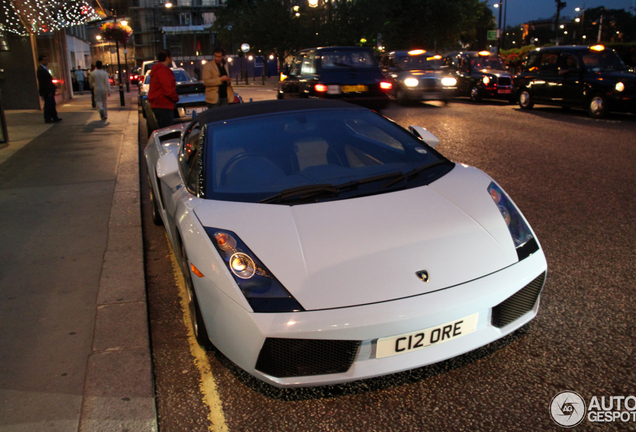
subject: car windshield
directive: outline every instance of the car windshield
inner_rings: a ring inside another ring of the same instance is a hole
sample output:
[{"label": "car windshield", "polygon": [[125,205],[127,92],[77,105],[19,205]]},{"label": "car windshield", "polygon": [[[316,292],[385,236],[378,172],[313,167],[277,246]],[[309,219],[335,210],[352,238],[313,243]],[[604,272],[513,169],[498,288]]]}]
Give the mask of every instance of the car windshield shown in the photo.
[{"label": "car windshield", "polygon": [[396,65],[403,70],[440,70],[444,64],[443,59],[439,56],[405,56],[396,59]]},{"label": "car windshield", "polygon": [[332,51],[321,51],[321,58],[322,68],[327,69],[356,68],[373,68],[377,67],[377,61],[371,52],[363,50],[358,51],[348,50],[336,50]]},{"label": "car windshield", "polygon": [[183,70],[176,70],[172,69],[173,73],[175,77],[175,81],[178,82],[187,82],[191,81],[191,79],[189,75]]},{"label": "car windshield", "polygon": [[487,57],[476,57],[470,59],[471,68],[480,70],[484,69],[501,70],[505,70],[505,67],[499,57]]},{"label": "car windshield", "polygon": [[212,174],[205,177],[205,196],[212,199],[248,202],[259,202],[291,189],[299,188],[316,199],[338,199],[380,193],[398,188],[418,186],[429,183],[452,169],[452,164],[401,127],[367,109],[335,109],[279,113],[207,125],[205,155],[205,172]]},{"label": "car windshield", "polygon": [[604,51],[600,52],[590,52],[582,55],[583,62],[585,66],[589,71],[598,72],[621,71],[626,71],[627,68],[620,57],[614,51]]}]

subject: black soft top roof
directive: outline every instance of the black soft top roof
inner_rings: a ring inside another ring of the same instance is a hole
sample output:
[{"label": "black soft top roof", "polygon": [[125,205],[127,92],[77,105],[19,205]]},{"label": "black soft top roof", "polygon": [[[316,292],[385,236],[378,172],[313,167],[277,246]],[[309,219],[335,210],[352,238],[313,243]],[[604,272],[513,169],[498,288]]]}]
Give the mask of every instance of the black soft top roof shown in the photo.
[{"label": "black soft top roof", "polygon": [[362,107],[337,100],[305,99],[293,99],[291,100],[281,100],[263,101],[235,104],[222,107],[216,107],[205,111],[196,117],[196,121],[203,124],[235,119],[274,113],[321,109],[367,109]]}]

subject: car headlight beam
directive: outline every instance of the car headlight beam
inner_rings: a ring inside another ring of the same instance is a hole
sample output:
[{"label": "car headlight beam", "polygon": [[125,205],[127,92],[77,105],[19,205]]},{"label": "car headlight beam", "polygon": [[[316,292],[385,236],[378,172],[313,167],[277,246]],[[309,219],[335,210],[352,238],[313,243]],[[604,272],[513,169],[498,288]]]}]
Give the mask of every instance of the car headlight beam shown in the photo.
[{"label": "car headlight beam", "polygon": [[623,82],[619,82],[615,85],[615,89],[619,92],[620,92],[624,91],[625,87],[624,83]]},{"label": "car headlight beam", "polygon": [[446,77],[441,80],[442,85],[446,87],[451,87],[456,86],[457,82],[457,81],[455,78],[451,77]]},{"label": "car headlight beam", "polygon": [[304,311],[303,307],[297,301],[244,243],[240,239],[235,233],[225,230],[207,227],[206,231],[217,251],[225,263],[232,276],[254,312],[289,312]]},{"label": "car headlight beam", "polygon": [[416,78],[409,77],[411,78],[406,78],[404,81],[405,86],[410,87],[417,87],[419,83],[419,80]]},{"label": "car headlight beam", "polygon": [[484,76],[482,81],[483,81],[484,84],[488,85],[490,82],[490,78],[488,76]]}]

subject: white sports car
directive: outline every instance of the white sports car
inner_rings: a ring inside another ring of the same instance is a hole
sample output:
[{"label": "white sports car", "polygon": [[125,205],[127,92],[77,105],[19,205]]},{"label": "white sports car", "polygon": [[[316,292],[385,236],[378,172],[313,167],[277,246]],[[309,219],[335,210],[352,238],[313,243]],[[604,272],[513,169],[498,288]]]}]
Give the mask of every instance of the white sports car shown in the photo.
[{"label": "white sports car", "polygon": [[211,343],[239,367],[265,382],[281,387],[326,385],[374,377],[420,367],[457,356],[494,341],[518,329],[536,316],[547,270],[546,258],[531,228],[513,202],[495,181],[478,169],[451,162],[433,149],[438,140],[422,127],[412,126],[407,130],[368,109],[336,101],[302,99],[241,104],[206,111],[191,122],[155,131],[146,148],[154,222],[165,226],[174,250],[180,258],[189,294],[191,320],[200,345]]}]

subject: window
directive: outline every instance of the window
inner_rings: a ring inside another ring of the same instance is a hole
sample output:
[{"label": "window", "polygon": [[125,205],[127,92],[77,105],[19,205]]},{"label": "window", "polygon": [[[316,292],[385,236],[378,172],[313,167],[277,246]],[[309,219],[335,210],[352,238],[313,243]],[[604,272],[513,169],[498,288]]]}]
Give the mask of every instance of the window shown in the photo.
[{"label": "window", "polygon": [[184,26],[190,26],[191,24],[191,14],[189,13],[180,13],[179,16],[179,25]]},{"label": "window", "polygon": [[541,54],[541,58],[539,68],[541,73],[551,74],[557,72],[557,68],[558,52],[545,52]]},{"label": "window", "polygon": [[190,131],[185,136],[185,143],[182,148],[179,160],[182,173],[186,186],[191,193],[198,195],[199,189],[199,180],[201,176],[201,135],[199,125],[195,123]]}]

